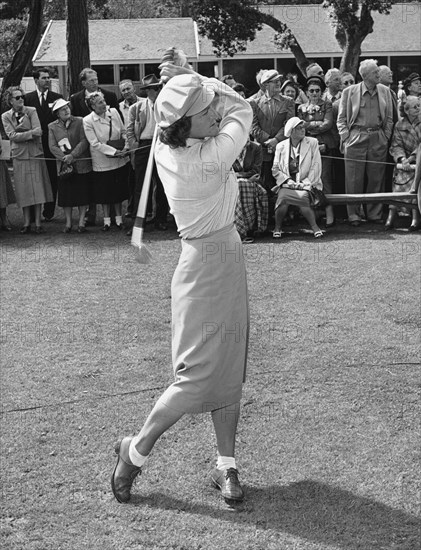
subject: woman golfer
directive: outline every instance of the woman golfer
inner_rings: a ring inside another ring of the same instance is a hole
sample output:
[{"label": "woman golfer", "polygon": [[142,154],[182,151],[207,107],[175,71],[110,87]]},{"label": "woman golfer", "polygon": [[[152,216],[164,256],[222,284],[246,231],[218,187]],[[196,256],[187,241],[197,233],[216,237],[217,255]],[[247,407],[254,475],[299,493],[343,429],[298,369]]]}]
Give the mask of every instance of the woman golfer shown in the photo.
[{"label": "woman golfer", "polygon": [[249,104],[229,87],[217,80],[204,78],[190,69],[165,63],[161,67],[161,78],[168,81],[155,102],[155,117],[160,130],[155,155],[158,171],[181,237],[182,251],[172,282],[172,355],[175,380],[160,397],[138,435],[124,438],[116,445],[117,463],[112,476],[112,490],[118,502],[128,502],[131,487],[158,438],[186,413],[210,413],[215,430],[218,454],[216,467],[211,474],[212,483],[227,501],[240,501],[245,497],[238,478],[234,454],[236,432],[246,365],[248,330],[248,298],[241,240],[234,226],[234,213],[238,192],[236,177],[231,167],[247,141],[252,120],[252,110]]}]

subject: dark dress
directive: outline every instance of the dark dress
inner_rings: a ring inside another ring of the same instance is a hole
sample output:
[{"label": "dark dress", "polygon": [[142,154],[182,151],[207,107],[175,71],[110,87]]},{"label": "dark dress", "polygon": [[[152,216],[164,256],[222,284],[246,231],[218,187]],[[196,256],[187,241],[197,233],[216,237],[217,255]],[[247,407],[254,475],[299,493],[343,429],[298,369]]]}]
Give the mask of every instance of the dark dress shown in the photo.
[{"label": "dark dress", "polygon": [[[83,128],[83,118],[72,116],[67,126],[58,120],[49,124],[49,146],[51,151],[57,159],[57,169],[59,174],[62,159],[66,153],[71,153],[75,159],[72,165],[74,170],[72,175],[68,179],[64,180],[58,177],[58,206],[63,207],[71,207],[88,205],[92,197],[92,166],[90,158],[89,144],[86,138]],[[67,147],[64,142],[67,138]]]}]

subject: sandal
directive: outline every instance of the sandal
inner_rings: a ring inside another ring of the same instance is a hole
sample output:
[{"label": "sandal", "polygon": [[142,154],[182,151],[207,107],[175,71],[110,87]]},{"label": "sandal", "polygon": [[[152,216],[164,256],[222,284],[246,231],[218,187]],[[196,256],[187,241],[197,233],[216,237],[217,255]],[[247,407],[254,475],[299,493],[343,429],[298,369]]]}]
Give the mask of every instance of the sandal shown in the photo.
[{"label": "sandal", "polygon": [[282,231],[273,231],[273,237],[276,238],[281,238],[282,234]]},{"label": "sandal", "polygon": [[314,232],[314,237],[317,238],[322,238],[324,235],[322,231],[320,230]]},{"label": "sandal", "polygon": [[242,243],[247,244],[255,243],[254,242],[254,238],[250,237],[245,237],[242,241]]}]

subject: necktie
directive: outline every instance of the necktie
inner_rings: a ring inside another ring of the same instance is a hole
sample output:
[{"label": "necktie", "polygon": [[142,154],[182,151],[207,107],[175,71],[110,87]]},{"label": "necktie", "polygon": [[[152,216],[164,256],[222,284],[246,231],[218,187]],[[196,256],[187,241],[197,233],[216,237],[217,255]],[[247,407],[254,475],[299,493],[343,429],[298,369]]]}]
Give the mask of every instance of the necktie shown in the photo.
[{"label": "necktie", "polygon": [[45,109],[47,105],[46,98],[45,96],[46,92],[43,92],[42,95],[42,99],[41,106],[44,110]]}]

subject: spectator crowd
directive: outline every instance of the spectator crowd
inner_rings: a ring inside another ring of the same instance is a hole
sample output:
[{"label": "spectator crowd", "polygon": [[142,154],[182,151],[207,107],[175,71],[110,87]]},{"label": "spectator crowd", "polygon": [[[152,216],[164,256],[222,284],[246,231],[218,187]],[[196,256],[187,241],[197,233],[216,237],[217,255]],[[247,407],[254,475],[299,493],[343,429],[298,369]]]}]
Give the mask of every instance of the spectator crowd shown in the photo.
[{"label": "spectator crowd", "polygon": [[[283,75],[274,69],[261,69],[256,76],[258,92],[250,96],[245,87],[230,74],[220,80],[250,102],[254,114],[249,139],[232,167],[237,177],[239,191],[234,221],[244,243],[271,232],[274,239],[282,237],[284,227],[302,216],[318,239],[339,220],[338,208],[324,200],[324,194],[363,194],[397,192],[420,194],[421,134],[421,76],[414,72],[394,87],[393,72],[385,65],[379,67],[376,60],[366,59],[360,63],[357,84],[352,74],[333,68],[325,73],[316,62],[308,66],[304,85],[299,84],[296,74]],[[137,90],[131,80],[122,80],[119,85],[121,97],[99,86],[97,74],[92,68],[84,68],[80,74],[81,91],[72,95],[68,101],[50,90],[50,70],[42,67],[34,72],[36,90],[25,95],[20,87],[10,87],[5,94],[10,110],[2,114],[3,127],[10,142],[14,186],[11,181],[5,160],[0,160],[0,227],[2,231],[12,231],[6,212],[7,206],[16,202],[23,214],[22,234],[45,232],[42,221],[49,222],[57,215],[57,206],[63,208],[65,220],[64,233],[84,233],[102,217],[101,230],[107,233],[114,226],[130,235],[137,211],[156,125],[154,105],[163,85],[154,74],[145,76]],[[421,230],[420,213],[415,200],[406,207],[390,206],[388,212],[380,201],[363,204],[345,201],[347,206],[342,211],[351,226],[358,227],[363,221],[383,225],[386,231],[393,230],[399,213],[411,217],[409,231]],[[146,216],[157,231],[166,231],[170,214],[166,196],[154,163]],[[73,229],[73,210],[77,207],[77,228]]]}]

